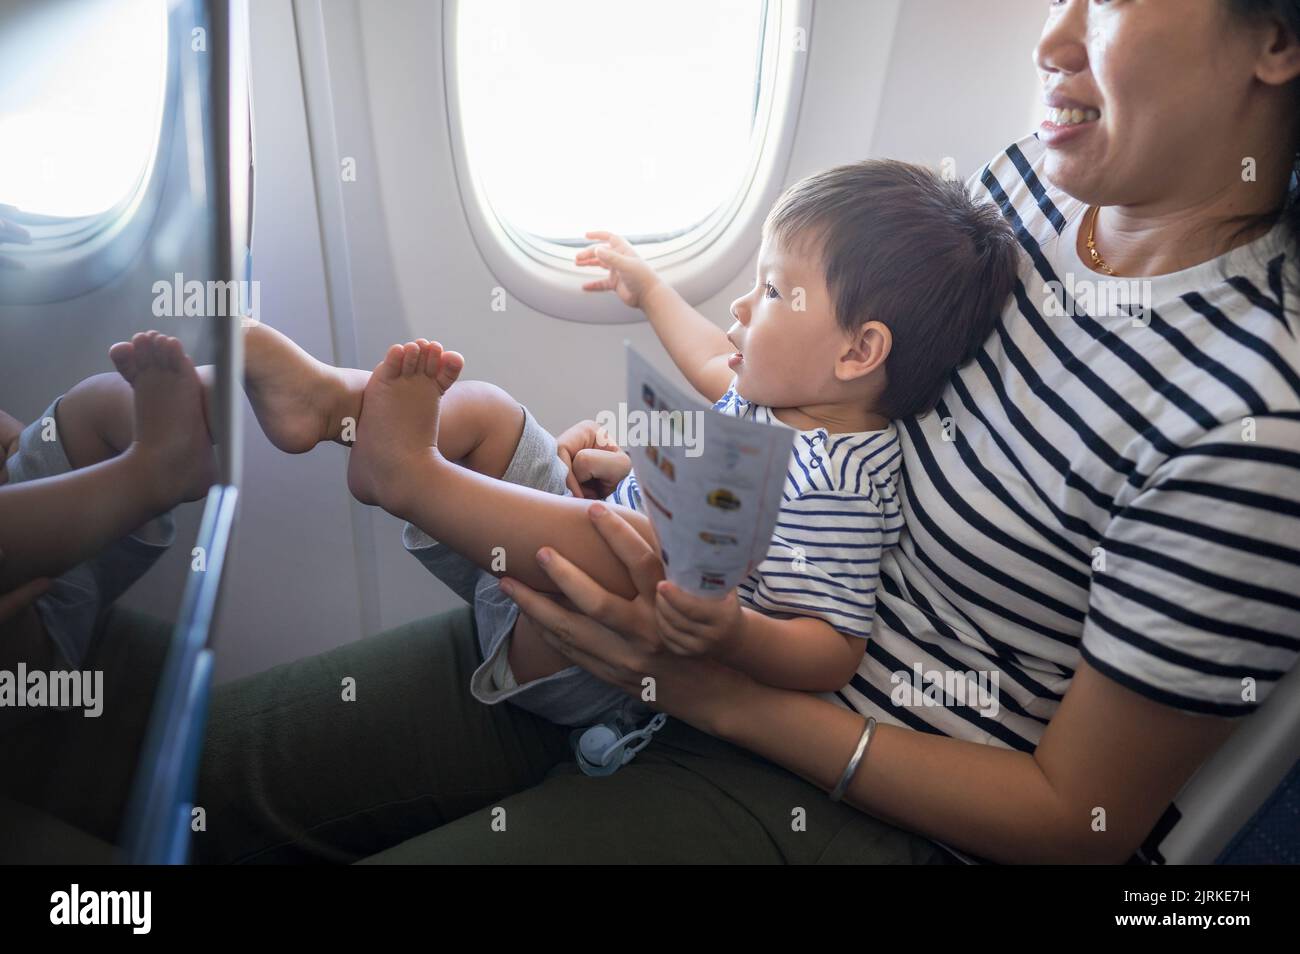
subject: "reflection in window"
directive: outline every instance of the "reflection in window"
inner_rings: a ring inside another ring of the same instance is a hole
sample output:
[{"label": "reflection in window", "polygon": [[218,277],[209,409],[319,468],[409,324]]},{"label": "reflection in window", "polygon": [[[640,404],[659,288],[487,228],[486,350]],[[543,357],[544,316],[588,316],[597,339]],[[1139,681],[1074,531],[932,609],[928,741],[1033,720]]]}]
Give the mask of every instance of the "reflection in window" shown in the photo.
[{"label": "reflection in window", "polygon": [[8,4],[0,19],[0,201],[24,212],[59,217],[95,215],[111,209],[135,190],[157,150],[166,81],[167,13],[165,0],[80,0],[76,2],[36,2]]},{"label": "reflection in window", "polygon": [[457,58],[460,114],[467,156],[497,217],[517,230],[553,240],[572,241],[591,228],[607,228],[632,237],[666,237],[689,230],[732,199],[740,187],[759,131],[754,127],[765,5],[761,0],[565,0],[469,0],[458,5]]}]

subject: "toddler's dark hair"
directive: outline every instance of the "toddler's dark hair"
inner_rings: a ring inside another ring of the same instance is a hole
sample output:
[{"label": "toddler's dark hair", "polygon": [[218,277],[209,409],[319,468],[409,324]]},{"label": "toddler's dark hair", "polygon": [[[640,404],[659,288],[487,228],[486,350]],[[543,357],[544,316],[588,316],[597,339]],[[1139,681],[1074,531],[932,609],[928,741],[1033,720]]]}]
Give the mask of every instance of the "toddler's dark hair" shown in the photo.
[{"label": "toddler's dark hair", "polygon": [[953,370],[972,359],[995,327],[1016,280],[1019,265],[1016,239],[995,205],[974,201],[959,182],[946,180],[924,167],[892,160],[869,160],[833,168],[798,181],[783,194],[767,217],[763,234],[787,248],[810,248],[819,253],[836,320],[848,334],[872,320],[889,327],[894,342],[885,363],[887,382],[880,411],[892,418],[912,417],[933,410]]}]

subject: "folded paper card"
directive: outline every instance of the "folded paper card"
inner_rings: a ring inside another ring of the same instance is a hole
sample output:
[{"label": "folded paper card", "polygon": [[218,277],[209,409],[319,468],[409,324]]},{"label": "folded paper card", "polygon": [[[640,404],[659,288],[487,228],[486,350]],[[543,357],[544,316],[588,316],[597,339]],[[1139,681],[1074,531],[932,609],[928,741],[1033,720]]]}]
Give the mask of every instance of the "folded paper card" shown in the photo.
[{"label": "folded paper card", "polygon": [[721,596],[745,579],[766,555],[778,515],[793,442],[793,430],[726,415],[709,408],[671,382],[628,345],[628,401],[614,438],[624,445],[632,460],[644,510],[649,514],[659,540],[667,578],[691,593]]}]

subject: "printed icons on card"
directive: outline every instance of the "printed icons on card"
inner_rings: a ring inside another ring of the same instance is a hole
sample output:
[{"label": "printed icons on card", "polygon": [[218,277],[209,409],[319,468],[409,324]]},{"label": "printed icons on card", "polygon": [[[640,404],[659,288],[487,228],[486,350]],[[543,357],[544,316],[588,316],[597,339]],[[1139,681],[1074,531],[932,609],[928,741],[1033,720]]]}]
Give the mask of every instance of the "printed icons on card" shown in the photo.
[{"label": "printed icons on card", "polygon": [[701,572],[699,580],[699,589],[703,592],[711,592],[727,590],[725,578],[720,574],[705,572]]},{"label": "printed icons on card", "polygon": [[668,520],[672,520],[672,512],[665,507],[646,487],[642,486],[640,489],[641,497],[650,504]]},{"label": "printed icons on card", "polygon": [[644,449],[646,455],[649,460],[668,481],[675,481],[676,473],[675,467],[670,459],[666,450],[661,453],[660,449],[652,444],[648,444]]},{"label": "printed icons on card", "polygon": [[709,505],[725,511],[733,511],[739,509],[741,505],[740,499],[730,490],[726,488],[717,488],[709,493],[706,498]]}]

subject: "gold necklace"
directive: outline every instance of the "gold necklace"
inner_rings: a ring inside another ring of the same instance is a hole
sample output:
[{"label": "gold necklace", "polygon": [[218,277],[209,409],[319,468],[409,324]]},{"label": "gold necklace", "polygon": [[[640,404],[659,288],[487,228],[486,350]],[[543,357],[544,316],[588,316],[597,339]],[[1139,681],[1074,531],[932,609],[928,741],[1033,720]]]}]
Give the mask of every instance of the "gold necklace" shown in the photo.
[{"label": "gold necklace", "polygon": [[1106,263],[1097,250],[1094,237],[1096,221],[1101,207],[1093,206],[1089,211],[1090,219],[1086,241],[1086,245],[1090,255],[1094,268],[1103,272],[1108,275],[1114,275],[1114,269]]}]

